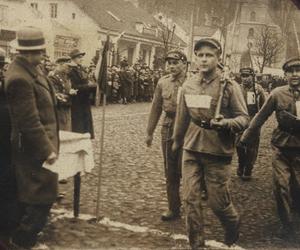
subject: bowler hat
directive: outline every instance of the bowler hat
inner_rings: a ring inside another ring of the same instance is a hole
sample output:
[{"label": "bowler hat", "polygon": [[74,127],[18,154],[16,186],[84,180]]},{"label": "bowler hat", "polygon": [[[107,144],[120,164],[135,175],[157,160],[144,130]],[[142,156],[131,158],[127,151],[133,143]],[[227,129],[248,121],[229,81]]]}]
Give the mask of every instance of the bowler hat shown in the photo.
[{"label": "bowler hat", "polygon": [[185,62],[187,61],[187,57],[186,56],[182,51],[178,50],[172,50],[168,52],[165,59],[166,60],[170,59],[181,60]]},{"label": "bowler hat", "polygon": [[42,30],[38,28],[31,26],[26,26],[17,31],[17,44],[15,49],[21,51],[28,51],[45,50],[46,47],[45,40]]},{"label": "bowler hat", "polygon": [[70,62],[71,58],[68,56],[65,56],[57,58],[58,59],[54,62],[59,63],[65,63]]},{"label": "bowler hat", "polygon": [[300,66],[300,58],[298,57],[294,58],[292,58],[286,61],[283,65],[282,69],[285,71],[286,71],[292,67],[295,66]]},{"label": "bowler hat", "polygon": [[194,52],[195,52],[201,48],[202,46],[207,45],[211,47],[215,48],[219,51],[220,55],[222,53],[222,49],[221,45],[219,41],[213,38],[203,38],[196,42],[196,43],[194,47]]},{"label": "bowler hat", "polygon": [[83,52],[80,52],[79,49],[75,49],[71,51],[69,55],[71,59],[73,59],[80,56],[83,56],[87,53]]}]

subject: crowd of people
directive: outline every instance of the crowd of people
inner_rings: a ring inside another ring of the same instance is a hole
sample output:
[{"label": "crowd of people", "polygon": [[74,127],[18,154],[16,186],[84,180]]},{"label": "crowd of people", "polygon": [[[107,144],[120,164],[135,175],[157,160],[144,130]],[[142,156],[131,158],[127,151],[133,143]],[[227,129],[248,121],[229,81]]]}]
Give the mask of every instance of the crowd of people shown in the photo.
[{"label": "crowd of people", "polygon": [[[159,79],[168,72],[160,68],[155,70],[151,69],[146,63],[138,62],[133,65],[129,65],[128,60],[124,58],[118,65],[107,66],[107,71],[107,103],[116,104],[114,103],[125,104],[139,102],[150,102],[153,97],[154,90]],[[57,62],[51,62],[48,56],[45,55],[42,65],[43,70],[46,75],[51,76],[57,66]],[[92,61],[88,67],[81,66],[90,82],[96,82],[96,65]],[[93,91],[90,96],[91,103],[95,105],[96,91]]]},{"label": "crowd of people", "polygon": [[[162,114],[164,114],[161,129],[161,141],[166,181],[168,208],[161,216],[162,221],[172,221],[181,217],[181,196],[185,208],[186,224],[189,243],[192,249],[201,249],[205,246],[204,221],[201,202],[204,197],[224,228],[224,241],[227,246],[232,246],[238,241],[241,218],[232,201],[229,188],[233,154],[237,150],[238,162],[236,174],[244,181],[251,180],[252,172],[258,153],[260,129],[271,114],[275,112],[278,125],[272,136],[273,160],[273,186],[278,213],[286,239],[295,235],[293,223],[292,207],[300,214],[299,184],[300,110],[300,58],[289,59],[282,67],[288,84],[275,89],[267,98],[261,86],[257,84],[254,70],[250,67],[240,68],[240,85],[220,62],[222,47],[218,40],[211,38],[202,38],[193,47],[199,69],[188,77],[187,72],[188,63],[186,55],[182,51],[176,50],[169,51],[165,59],[170,74],[164,74],[162,70],[153,71],[145,65],[136,64],[131,68],[126,60],[122,60],[119,66],[108,67],[108,101],[114,103],[124,103],[143,101],[152,101],[146,132],[145,144],[151,147],[154,132]],[[29,249],[37,243],[39,234],[44,228],[52,206],[58,197],[58,175],[43,166],[53,164],[58,160],[60,138],[58,129],[80,133],[90,133],[92,139],[95,137],[91,109],[91,96],[95,95],[97,88],[94,63],[88,68],[81,66],[85,53],[75,48],[68,56],[58,58],[54,66],[45,55],[46,44],[43,31],[34,27],[24,27],[17,32],[17,51],[19,52],[8,67],[5,63],[5,51],[0,52],[0,193],[0,249]],[[179,192],[182,175],[182,194]]]}]

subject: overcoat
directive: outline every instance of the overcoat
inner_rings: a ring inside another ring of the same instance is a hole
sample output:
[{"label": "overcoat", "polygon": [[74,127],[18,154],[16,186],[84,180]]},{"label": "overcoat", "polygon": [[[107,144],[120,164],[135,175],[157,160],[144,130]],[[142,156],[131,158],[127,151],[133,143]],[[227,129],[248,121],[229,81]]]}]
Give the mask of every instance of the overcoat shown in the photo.
[{"label": "overcoat", "polygon": [[91,111],[90,96],[95,87],[91,87],[89,84],[87,74],[81,66],[73,64],[71,68],[69,75],[71,82],[72,88],[78,90],[77,94],[72,97],[71,113],[72,125],[72,131],[80,133],[87,133],[87,132],[91,134],[91,138],[94,138],[94,132],[92,115]]},{"label": "overcoat", "polygon": [[5,88],[9,109],[12,127],[11,137],[12,149],[12,163],[15,169],[18,192],[18,197],[20,201],[28,204],[51,204],[57,199],[57,183],[58,175],[42,167],[43,163],[52,152],[58,153],[59,149],[59,143],[58,126],[56,108],[56,101],[53,88],[39,68],[35,67],[26,60],[26,58],[20,55],[12,63],[9,67],[6,76]]}]

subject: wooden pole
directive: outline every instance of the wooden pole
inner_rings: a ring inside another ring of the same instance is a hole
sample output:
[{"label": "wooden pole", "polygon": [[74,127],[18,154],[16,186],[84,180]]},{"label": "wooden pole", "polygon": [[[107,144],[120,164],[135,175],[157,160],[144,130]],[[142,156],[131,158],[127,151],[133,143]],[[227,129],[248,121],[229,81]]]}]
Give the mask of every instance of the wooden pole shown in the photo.
[{"label": "wooden pole", "polygon": [[105,120],[106,102],[106,95],[107,94],[103,93],[103,101],[102,120],[102,124],[100,138],[100,157],[99,161],[98,178],[97,194],[96,215],[96,219],[98,222],[99,218],[100,209],[100,205],[101,183],[102,172],[103,158],[104,140],[105,124]]},{"label": "wooden pole", "polygon": [[194,20],[195,4],[195,0],[193,1],[191,17],[190,22],[190,35],[189,39],[190,45],[190,49],[188,51],[188,61],[189,59],[191,63],[192,62],[193,48],[193,40],[194,36],[193,38],[194,32]]},{"label": "wooden pole", "polygon": [[298,56],[300,56],[300,44],[298,35],[296,25],[294,20],[293,23],[294,31],[295,35],[297,44],[298,52]]}]

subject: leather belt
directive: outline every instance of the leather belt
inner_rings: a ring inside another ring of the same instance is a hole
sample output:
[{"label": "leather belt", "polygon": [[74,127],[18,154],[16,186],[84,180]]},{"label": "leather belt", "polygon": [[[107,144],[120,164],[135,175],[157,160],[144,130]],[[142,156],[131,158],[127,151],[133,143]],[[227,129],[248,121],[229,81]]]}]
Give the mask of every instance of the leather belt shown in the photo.
[{"label": "leather belt", "polygon": [[192,119],[193,122],[198,126],[205,129],[212,129],[210,125],[210,121],[200,120],[196,120]]}]

